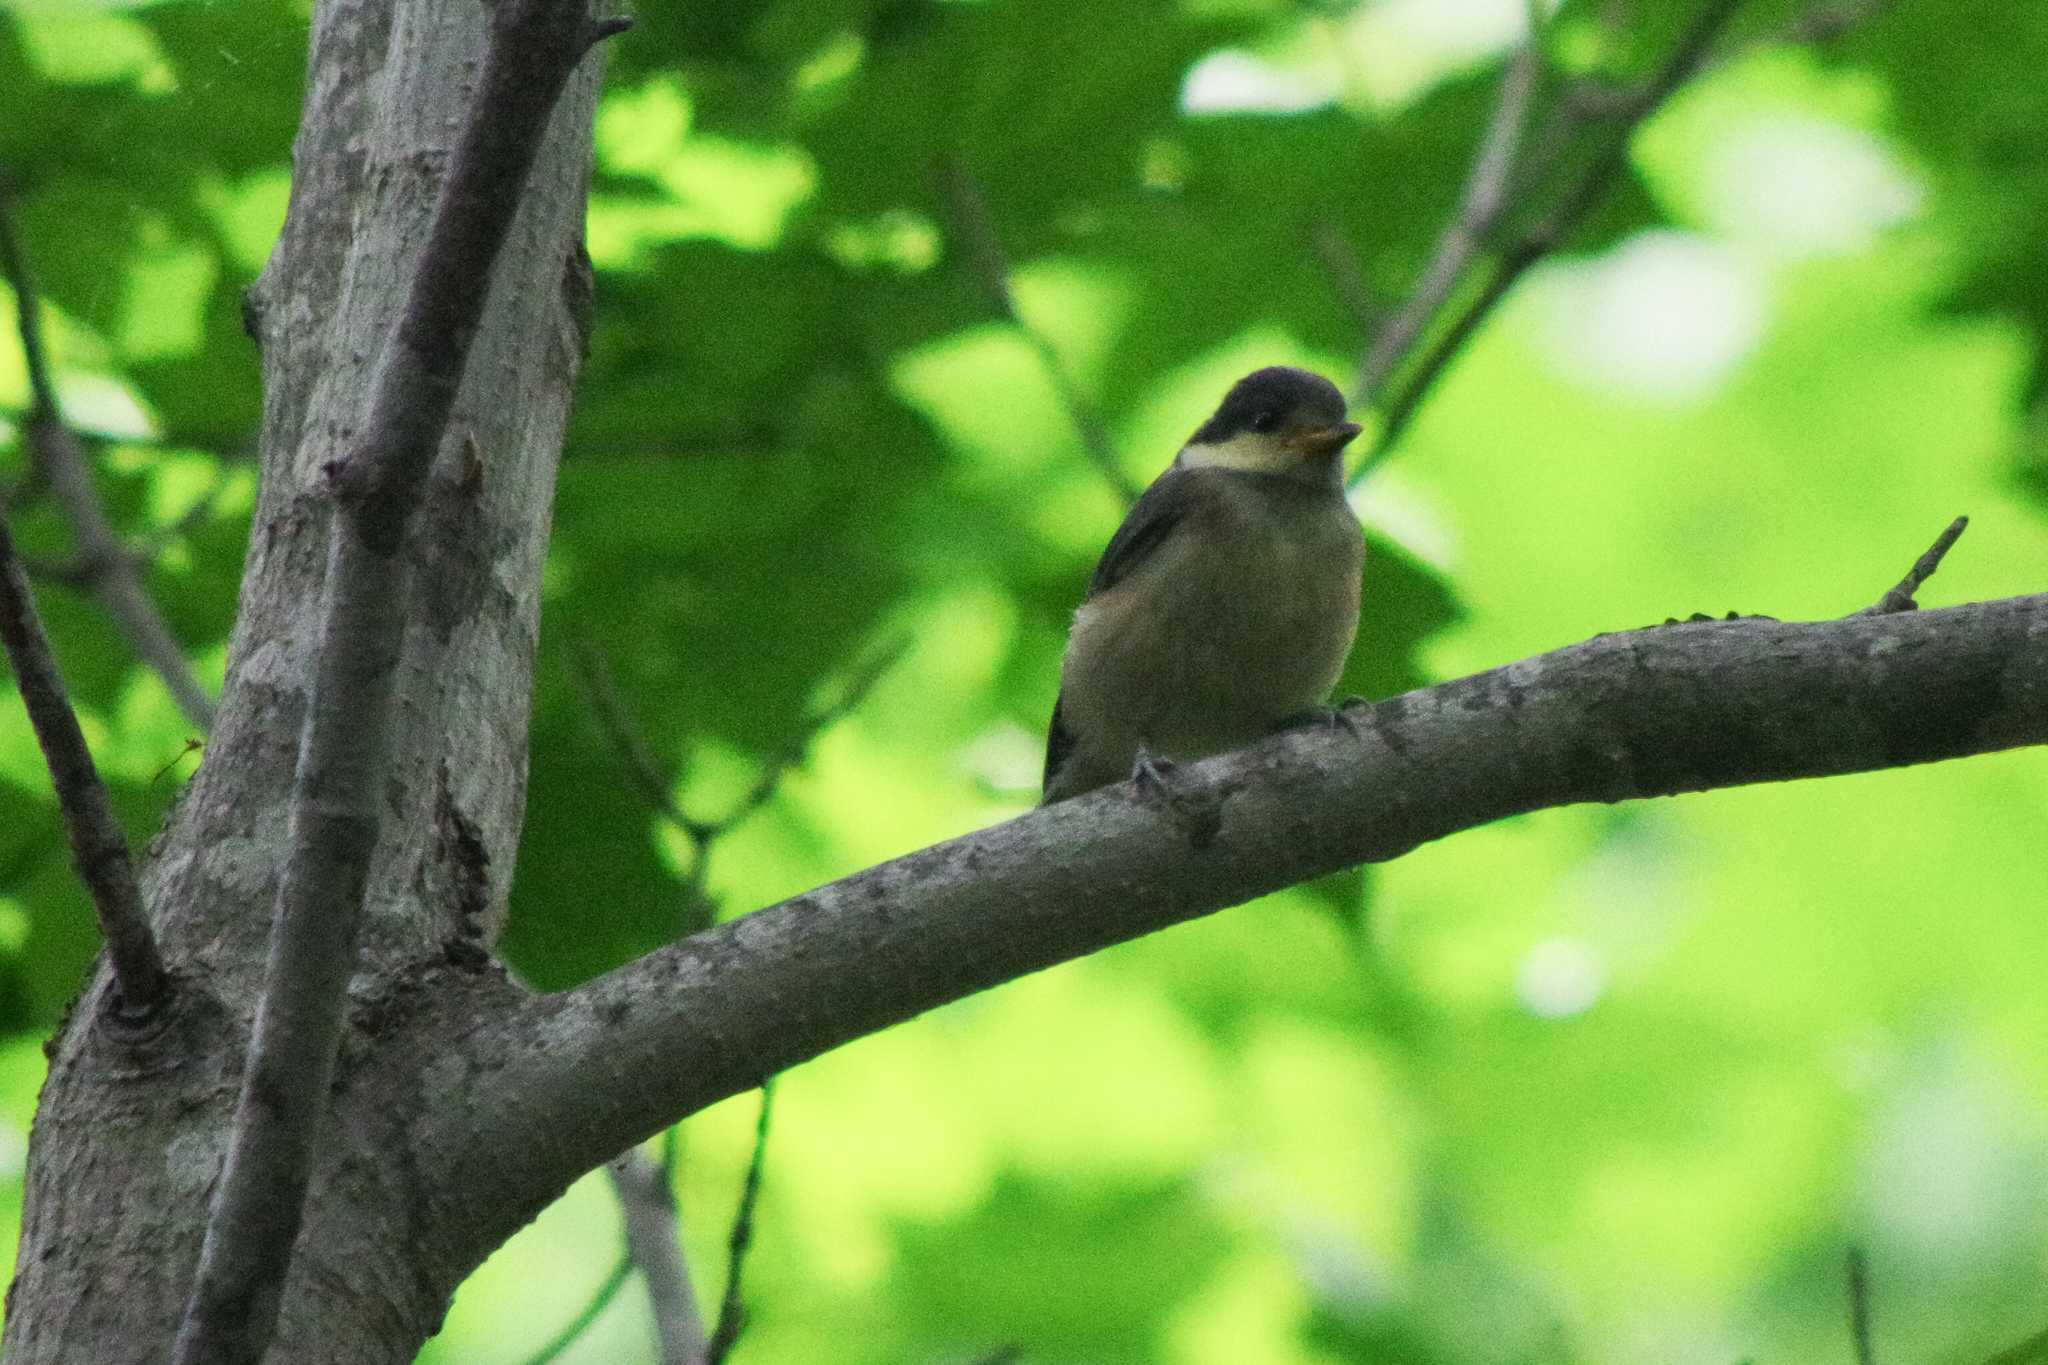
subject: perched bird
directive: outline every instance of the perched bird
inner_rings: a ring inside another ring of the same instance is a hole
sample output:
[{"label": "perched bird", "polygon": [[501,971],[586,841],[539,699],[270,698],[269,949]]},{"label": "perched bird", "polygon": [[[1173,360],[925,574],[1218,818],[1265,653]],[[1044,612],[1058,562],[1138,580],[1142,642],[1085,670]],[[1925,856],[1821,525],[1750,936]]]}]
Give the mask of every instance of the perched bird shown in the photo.
[{"label": "perched bird", "polygon": [[1242,378],[1133,506],[1102,556],[1072,624],[1047,744],[1042,802],[1049,804],[1131,777],[1140,759],[1192,760],[1244,745],[1323,703],[1341,671],[1356,631],[1364,548],[1361,528],[1344,496],[1341,451],[1360,429],[1345,419],[1345,400],[1333,383],[1303,370],[1272,366]]}]

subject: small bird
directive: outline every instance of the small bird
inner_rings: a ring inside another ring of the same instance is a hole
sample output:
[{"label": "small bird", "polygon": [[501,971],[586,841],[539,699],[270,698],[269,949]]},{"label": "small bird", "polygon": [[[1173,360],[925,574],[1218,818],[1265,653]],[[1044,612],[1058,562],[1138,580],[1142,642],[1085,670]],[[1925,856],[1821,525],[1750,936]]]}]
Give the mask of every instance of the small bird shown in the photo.
[{"label": "small bird", "polygon": [[1152,760],[1192,760],[1242,746],[1324,703],[1343,666],[1356,632],[1364,551],[1362,530],[1344,495],[1341,451],[1361,429],[1345,419],[1345,398],[1329,380],[1298,369],[1271,366],[1243,377],[1138,500],[1109,542],[1073,620],[1048,737],[1041,804],[1057,802],[1149,770]]}]

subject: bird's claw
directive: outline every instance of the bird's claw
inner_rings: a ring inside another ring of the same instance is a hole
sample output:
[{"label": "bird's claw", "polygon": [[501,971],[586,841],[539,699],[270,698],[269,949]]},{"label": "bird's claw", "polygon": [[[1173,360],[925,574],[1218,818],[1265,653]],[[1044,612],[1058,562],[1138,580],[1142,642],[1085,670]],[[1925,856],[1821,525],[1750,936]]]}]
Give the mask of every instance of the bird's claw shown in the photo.
[{"label": "bird's claw", "polygon": [[1329,729],[1343,729],[1361,743],[1365,737],[1364,723],[1357,712],[1370,712],[1371,703],[1363,697],[1352,696],[1335,705],[1316,705],[1284,717],[1272,727],[1272,734],[1317,726]]},{"label": "bird's claw", "polygon": [[1154,755],[1141,742],[1134,757],[1131,779],[1143,796],[1156,801],[1168,800],[1174,795],[1169,779],[1179,766],[1173,760]]}]

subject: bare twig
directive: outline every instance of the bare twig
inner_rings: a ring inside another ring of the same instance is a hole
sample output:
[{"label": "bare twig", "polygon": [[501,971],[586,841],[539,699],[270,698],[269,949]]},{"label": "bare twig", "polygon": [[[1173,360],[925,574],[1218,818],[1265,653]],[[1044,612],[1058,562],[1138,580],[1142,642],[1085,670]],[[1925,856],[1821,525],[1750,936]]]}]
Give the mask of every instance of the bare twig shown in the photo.
[{"label": "bare twig", "polygon": [[1851,1247],[1847,1254],[1847,1290],[1851,1333],[1857,1365],[1877,1365],[1872,1342],[1869,1281],[1866,1257],[1860,1247]]},{"label": "bare twig", "polygon": [[1875,604],[1857,614],[1876,615],[1919,609],[1914,594],[1935,573],[1943,559],[1968,525],[1968,516],[1958,516],[1941,534],[1932,545],[1915,563],[1904,578]]},{"label": "bare twig", "polygon": [[745,1316],[742,1291],[742,1272],[752,1237],[754,1213],[758,1197],[772,1117],[773,1077],[762,1083],[760,1109],[752,1152],[729,1236],[729,1257],[726,1287],[715,1327],[704,1355],[704,1365],[722,1365],[744,1327]]},{"label": "bare twig", "polygon": [[1528,34],[1506,65],[1486,131],[1468,176],[1457,208],[1439,238],[1431,258],[1405,302],[1376,332],[1351,389],[1353,402],[1370,403],[1442,307],[1479,252],[1485,247],[1511,204],[1509,191],[1542,64],[1541,7],[1531,4]]},{"label": "bare twig", "polygon": [[1664,64],[1630,100],[1600,150],[1547,214],[1513,240],[1496,260],[1484,282],[1423,355],[1384,407],[1383,421],[1374,443],[1350,479],[1355,486],[1397,445],[1441,375],[1486,318],[1527,270],[1560,246],[1625,169],[1631,140],[1643,121],[1700,68],[1718,35],[1742,0],[1706,0]]},{"label": "bare twig", "polygon": [[[1741,0],[1707,0],[1663,66],[1639,87],[1615,86],[1589,76],[1570,83],[1520,154],[1501,153],[1510,164],[1488,229],[1495,230],[1520,200],[1542,190],[1588,123],[1609,123],[1613,131],[1582,173],[1544,216],[1500,250],[1490,271],[1446,323],[1441,315],[1483,253],[1485,233],[1464,231],[1476,189],[1486,183],[1493,147],[1508,146],[1504,130],[1515,71],[1511,64],[1460,208],[1412,296],[1396,316],[1405,335],[1382,330],[1353,389],[1360,399],[1377,398],[1397,371],[1407,370],[1400,388],[1382,402],[1382,428],[1349,480],[1354,487],[1396,447],[1441,375],[1521,276],[1561,245],[1624,170],[1634,131],[1685,82],[1752,43],[1715,53],[1712,46]],[[1754,46],[1825,43],[1838,39],[1893,7],[1898,0],[1846,0],[1810,9],[1783,26],[1753,40]],[[1435,340],[1419,360],[1409,361],[1416,341],[1434,332]],[[1605,20],[1610,27],[1625,27],[1631,18],[1619,7]]]},{"label": "bare twig", "polygon": [[91,478],[89,461],[75,434],[64,423],[42,335],[39,300],[13,220],[5,177],[0,175],[0,265],[15,293],[18,328],[33,401],[22,427],[37,470],[55,496],[77,544],[77,560],[84,577],[138,658],[162,679],[188,723],[203,729],[211,725],[215,704],[196,679],[182,649],[144,589],[135,558],[129,554],[112,527]]},{"label": "bare twig", "polygon": [[1010,283],[1011,270],[990,209],[975,177],[961,158],[948,156],[941,161],[937,172],[968,264],[1000,316],[1011,325],[1037,356],[1089,457],[1107,481],[1129,502],[1140,492],[1120,466],[1107,428],[1098,412],[1082,392],[1049,338],[1023,318],[1016,306]]},{"label": "bare twig", "polygon": [[502,0],[488,11],[489,37],[474,96],[407,290],[403,311],[376,367],[367,414],[347,457],[326,469],[336,499],[315,649],[315,669],[290,800],[290,846],[276,896],[271,947],[228,1150],[174,1351],[174,1365],[256,1365],[268,1348],[300,1223],[334,1067],[371,856],[378,840],[393,690],[410,578],[405,538],[461,383],[493,272],[557,97],[588,48],[629,21],[592,18],[582,0]]},{"label": "bare twig", "polygon": [[116,1018],[138,1024],[157,1010],[167,993],[167,977],[141,901],[132,858],[64,688],[3,515],[0,515],[0,632],[57,795],[76,869],[92,900],[113,970],[117,990],[110,1003]]}]

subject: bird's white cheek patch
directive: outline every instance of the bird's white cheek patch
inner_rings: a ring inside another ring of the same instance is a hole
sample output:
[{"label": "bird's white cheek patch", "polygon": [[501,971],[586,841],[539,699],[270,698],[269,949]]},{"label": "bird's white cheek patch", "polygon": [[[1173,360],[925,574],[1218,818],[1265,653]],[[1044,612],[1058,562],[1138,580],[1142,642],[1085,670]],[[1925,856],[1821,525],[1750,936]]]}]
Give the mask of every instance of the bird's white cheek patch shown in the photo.
[{"label": "bird's white cheek patch", "polygon": [[1273,472],[1299,463],[1301,457],[1286,450],[1277,440],[1263,434],[1247,432],[1220,443],[1191,444],[1183,448],[1178,460],[1184,467],[1197,468],[1210,467],[1262,472]]}]

